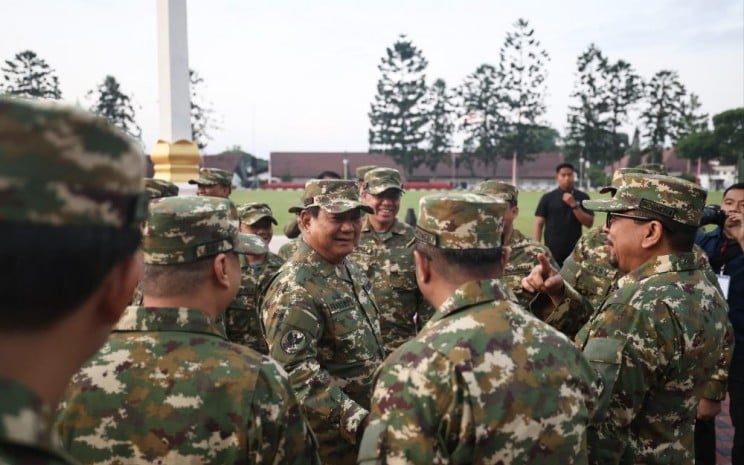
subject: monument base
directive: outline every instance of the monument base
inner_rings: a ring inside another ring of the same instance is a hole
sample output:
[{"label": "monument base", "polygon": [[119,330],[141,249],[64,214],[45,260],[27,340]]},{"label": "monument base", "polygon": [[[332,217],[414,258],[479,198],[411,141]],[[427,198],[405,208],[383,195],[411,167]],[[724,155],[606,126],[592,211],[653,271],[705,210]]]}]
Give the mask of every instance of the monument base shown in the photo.
[{"label": "monument base", "polygon": [[180,140],[170,143],[162,140],[158,140],[150,155],[154,170],[153,178],[166,180],[175,183],[186,183],[189,179],[197,178],[200,159],[198,146],[194,142],[186,140]]}]

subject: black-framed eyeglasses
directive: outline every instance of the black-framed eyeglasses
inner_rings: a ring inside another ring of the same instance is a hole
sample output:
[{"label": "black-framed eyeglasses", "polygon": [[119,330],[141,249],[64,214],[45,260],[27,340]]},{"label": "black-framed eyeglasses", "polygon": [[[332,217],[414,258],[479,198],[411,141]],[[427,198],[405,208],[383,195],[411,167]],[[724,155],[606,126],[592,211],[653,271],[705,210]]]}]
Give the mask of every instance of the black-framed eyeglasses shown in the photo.
[{"label": "black-framed eyeglasses", "polygon": [[653,218],[633,215],[623,213],[613,212],[607,212],[605,226],[609,229],[613,221],[614,216],[615,217],[628,218],[637,221],[647,222],[650,221],[658,220],[657,218]]}]

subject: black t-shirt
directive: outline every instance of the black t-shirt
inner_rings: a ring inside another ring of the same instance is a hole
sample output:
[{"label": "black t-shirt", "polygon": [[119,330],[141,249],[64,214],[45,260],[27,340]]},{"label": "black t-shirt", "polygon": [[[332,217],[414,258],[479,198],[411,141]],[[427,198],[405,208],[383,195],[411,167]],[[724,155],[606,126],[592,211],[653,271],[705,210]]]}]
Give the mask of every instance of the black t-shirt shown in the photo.
[{"label": "black t-shirt", "polygon": [[[564,191],[558,188],[543,195],[540,200],[536,209],[535,215],[545,218],[544,240],[545,244],[550,250],[558,264],[562,266],[563,262],[570,254],[582,233],[582,225],[576,218],[571,208],[562,199]],[[590,199],[585,192],[574,189],[571,191],[581,209],[581,201]],[[584,209],[589,215],[594,213]]]}]

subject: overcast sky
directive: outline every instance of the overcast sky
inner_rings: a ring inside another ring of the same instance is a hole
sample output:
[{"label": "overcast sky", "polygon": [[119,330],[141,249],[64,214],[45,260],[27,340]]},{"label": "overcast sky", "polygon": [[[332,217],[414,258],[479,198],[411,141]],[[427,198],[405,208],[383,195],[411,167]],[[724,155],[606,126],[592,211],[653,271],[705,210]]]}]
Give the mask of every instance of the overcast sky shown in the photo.
[{"label": "overcast sky", "polygon": [[[189,0],[188,7],[190,66],[204,78],[203,96],[212,103],[222,129],[214,132],[206,153],[216,153],[235,145],[266,159],[271,151],[367,151],[368,110],[379,75],[377,66],[386,49],[403,32],[428,58],[427,82],[441,78],[454,87],[483,63],[496,64],[506,34],[519,17],[527,19],[550,56],[546,122],[563,134],[578,55],[593,41],[611,60],[626,59],[646,79],[661,69],[676,70],[688,90],[699,95],[705,112],[712,114],[744,105],[744,0],[626,0],[622,2],[593,0],[536,1],[516,0],[362,0],[265,0]],[[1,9],[4,20],[0,32],[0,60],[7,60],[21,50],[31,49],[47,61],[58,73],[64,99],[88,106],[85,93],[101,82],[106,74],[113,74],[134,99],[146,149],[151,149],[158,137],[156,1],[152,0],[3,0]]]}]

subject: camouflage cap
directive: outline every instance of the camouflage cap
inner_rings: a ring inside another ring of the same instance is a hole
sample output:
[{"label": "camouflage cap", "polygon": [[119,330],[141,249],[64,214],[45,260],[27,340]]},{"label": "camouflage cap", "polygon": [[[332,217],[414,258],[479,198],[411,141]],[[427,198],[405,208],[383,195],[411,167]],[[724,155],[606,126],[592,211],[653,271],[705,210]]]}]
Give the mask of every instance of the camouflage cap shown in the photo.
[{"label": "camouflage cap", "polygon": [[647,163],[645,164],[641,164],[635,167],[635,168],[644,170],[651,174],[656,174],[667,175],[668,171],[665,165],[658,163]]},{"label": "camouflage cap", "polygon": [[342,213],[353,209],[358,208],[368,213],[375,213],[372,208],[360,202],[358,189],[356,183],[353,181],[329,179],[325,180],[312,179],[308,181],[305,186],[305,190],[302,197],[304,203],[303,207],[292,207],[288,210],[293,213],[297,213],[309,207],[317,206],[330,213]]},{"label": "camouflage cap", "polygon": [[260,236],[252,234],[240,233],[238,237],[241,244],[243,248],[241,253],[252,255],[262,255],[268,253],[269,249],[267,244]]},{"label": "camouflage cap", "polygon": [[496,180],[486,180],[477,185],[472,192],[483,194],[491,195],[506,201],[511,202],[516,205],[518,200],[518,190],[514,185],[504,182]]},{"label": "camouflage cap", "polygon": [[224,252],[233,251],[239,253],[248,253],[248,249],[239,242],[237,213],[232,203],[226,199],[202,196],[191,196],[187,197],[171,197],[155,199],[151,202],[151,213],[145,224],[143,235],[144,262],[148,264],[165,265],[189,263]]},{"label": "camouflage cap", "polygon": [[210,186],[216,185],[231,186],[232,184],[233,174],[225,170],[214,168],[199,168],[199,175],[196,179],[192,179],[187,182],[190,184],[194,184]]},{"label": "camouflage cap", "polygon": [[250,225],[254,224],[264,218],[270,218],[274,225],[278,224],[277,220],[273,217],[273,213],[268,204],[262,203],[247,203],[238,206],[237,209],[239,218],[242,223]]},{"label": "camouflage cap", "polygon": [[398,170],[390,168],[375,168],[368,171],[364,176],[364,185],[366,190],[373,195],[379,194],[389,189],[396,189],[402,192],[405,192],[402,187],[401,175]]},{"label": "camouflage cap", "polygon": [[501,199],[495,197],[472,193],[441,193],[422,197],[419,202],[419,213],[414,240],[442,249],[493,249],[501,246],[505,212],[508,204]]},{"label": "camouflage cap", "polygon": [[634,173],[639,173],[650,174],[650,172],[644,169],[636,168],[619,168],[614,171],[611,182],[611,185],[602,187],[599,192],[604,193],[611,192],[613,196],[617,189],[622,182],[623,175]]},{"label": "camouflage cap", "polygon": [[379,167],[375,165],[364,165],[362,166],[357,167],[355,172],[358,180],[363,181],[367,172],[377,168]]},{"label": "camouflage cap", "polygon": [[0,221],[46,225],[104,226],[117,228],[136,227],[146,218],[148,199],[144,189],[144,156],[140,147],[132,139],[100,117],[56,103],[42,103],[0,98]]},{"label": "camouflage cap", "polygon": [[179,188],[177,185],[165,180],[150,178],[144,178],[146,191],[150,199],[178,196],[179,192]]},{"label": "camouflage cap", "polygon": [[698,227],[707,195],[705,190],[694,184],[679,178],[669,176],[638,173],[623,175],[620,185],[614,197],[609,199],[583,201],[582,205],[586,208],[593,210],[615,212],[634,210],[649,212],[661,217],[665,217],[680,223]]}]

